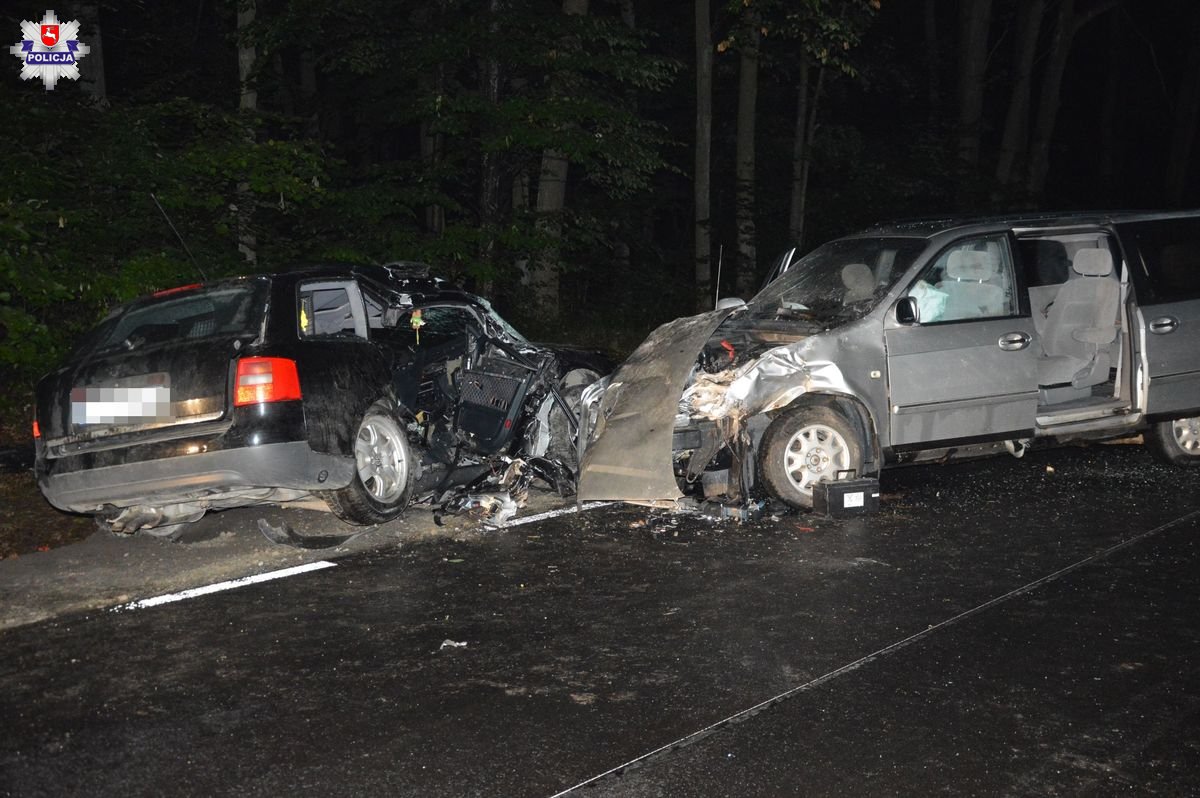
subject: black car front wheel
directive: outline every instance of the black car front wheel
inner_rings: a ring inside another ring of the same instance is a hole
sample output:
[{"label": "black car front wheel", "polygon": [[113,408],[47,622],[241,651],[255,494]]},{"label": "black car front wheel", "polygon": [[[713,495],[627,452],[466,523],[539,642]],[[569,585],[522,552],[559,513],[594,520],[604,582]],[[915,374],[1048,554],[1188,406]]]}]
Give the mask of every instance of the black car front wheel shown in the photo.
[{"label": "black car front wheel", "polygon": [[385,403],[376,403],[367,411],[359,425],[354,446],[356,473],[350,484],[344,488],[322,494],[335,516],[348,523],[366,525],[385,523],[398,517],[407,506],[413,493],[417,472],[416,460],[404,429]]}]

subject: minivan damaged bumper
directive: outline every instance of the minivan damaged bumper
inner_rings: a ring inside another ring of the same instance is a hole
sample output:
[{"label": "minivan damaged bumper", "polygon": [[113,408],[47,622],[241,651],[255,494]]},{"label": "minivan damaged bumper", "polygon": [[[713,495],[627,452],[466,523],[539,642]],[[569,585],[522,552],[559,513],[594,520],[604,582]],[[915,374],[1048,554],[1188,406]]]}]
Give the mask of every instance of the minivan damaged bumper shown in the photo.
[{"label": "minivan damaged bumper", "polygon": [[656,329],[615,372],[601,402],[596,421],[596,436],[585,452],[580,471],[578,494],[580,500],[673,501],[682,497],[674,476],[672,442],[679,401],[700,351],[716,329],[732,311],[724,309],[673,321]]}]

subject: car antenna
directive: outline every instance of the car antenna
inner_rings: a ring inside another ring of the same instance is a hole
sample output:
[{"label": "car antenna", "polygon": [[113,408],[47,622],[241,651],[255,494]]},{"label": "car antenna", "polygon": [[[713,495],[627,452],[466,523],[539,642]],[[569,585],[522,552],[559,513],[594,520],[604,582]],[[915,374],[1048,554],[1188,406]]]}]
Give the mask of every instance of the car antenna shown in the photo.
[{"label": "car antenna", "polygon": [[715,309],[720,299],[720,284],[723,255],[723,244],[719,245],[717,278],[715,284],[714,307]]},{"label": "car antenna", "polygon": [[205,282],[207,282],[208,278],[201,266],[196,260],[188,247],[186,242],[153,192],[150,192],[150,196],[172,231],[177,237],[185,252]]}]

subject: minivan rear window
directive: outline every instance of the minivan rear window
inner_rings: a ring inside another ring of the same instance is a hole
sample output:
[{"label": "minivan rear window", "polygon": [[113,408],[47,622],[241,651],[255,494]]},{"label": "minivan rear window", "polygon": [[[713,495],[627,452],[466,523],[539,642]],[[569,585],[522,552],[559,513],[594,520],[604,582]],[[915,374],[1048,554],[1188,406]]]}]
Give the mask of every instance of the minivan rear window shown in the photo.
[{"label": "minivan rear window", "polygon": [[265,303],[266,284],[263,280],[216,286],[178,293],[167,293],[161,297],[130,305],[124,312],[119,312],[102,323],[85,346],[88,351],[98,351],[121,346],[131,351],[144,346],[168,342],[217,337],[233,337],[257,334]]},{"label": "minivan rear window", "polygon": [[1142,303],[1157,303],[1189,300],[1200,298],[1200,218],[1166,219],[1121,226],[1127,242],[1132,238],[1141,262],[1133,268]]}]

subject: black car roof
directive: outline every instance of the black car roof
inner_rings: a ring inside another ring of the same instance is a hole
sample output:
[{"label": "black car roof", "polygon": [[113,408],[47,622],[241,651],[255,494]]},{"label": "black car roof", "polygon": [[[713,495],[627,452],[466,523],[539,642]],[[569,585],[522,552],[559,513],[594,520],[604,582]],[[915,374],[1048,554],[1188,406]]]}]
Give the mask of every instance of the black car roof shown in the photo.
[{"label": "black car roof", "polygon": [[971,228],[992,229],[1003,227],[1016,228],[1031,228],[1055,226],[1096,225],[1137,222],[1160,219],[1198,217],[1200,210],[1158,211],[1127,211],[1018,212],[1002,215],[951,216],[889,221],[877,223],[861,230],[847,237],[878,236],[906,236],[928,238],[947,232]]},{"label": "black car roof", "polygon": [[[377,286],[394,294],[397,299],[404,295],[411,304],[423,304],[441,300],[479,303],[479,298],[454,286],[444,278],[432,276],[428,265],[406,261],[396,261],[384,264],[363,264],[330,262],[300,265],[279,272],[222,277],[194,285],[195,288],[208,288],[224,284],[256,280],[291,280],[364,278]],[[134,304],[152,301],[165,292],[159,292],[133,300]]]}]

